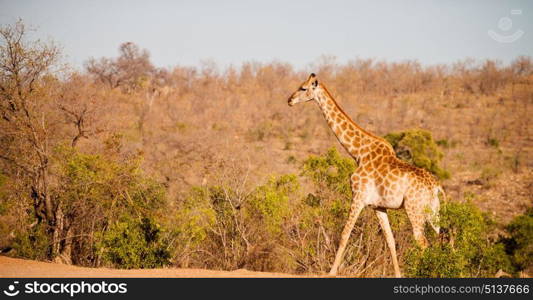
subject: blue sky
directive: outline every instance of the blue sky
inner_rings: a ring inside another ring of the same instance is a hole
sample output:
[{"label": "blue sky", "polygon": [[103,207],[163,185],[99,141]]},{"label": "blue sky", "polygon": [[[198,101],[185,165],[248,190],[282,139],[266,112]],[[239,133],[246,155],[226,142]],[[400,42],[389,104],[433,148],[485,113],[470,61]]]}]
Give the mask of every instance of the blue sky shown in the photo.
[{"label": "blue sky", "polygon": [[[490,58],[508,62],[520,55],[533,56],[533,1],[466,0],[446,1],[348,1],[334,0],[280,1],[276,0],[262,1],[63,1],[56,0],[38,1],[12,1],[0,0],[0,21],[2,25],[13,23],[19,18],[38,29],[36,37],[51,38],[62,46],[66,61],[79,68],[89,57],[116,56],[119,43],[130,41],[150,51],[153,63],[162,67],[177,65],[199,65],[202,61],[211,60],[222,66],[250,61],[268,62],[274,60],[288,62],[299,68],[310,65],[322,55],[336,56],[340,63],[355,58],[372,58],[396,61],[415,59],[424,64],[448,63],[467,58],[485,59]],[[511,43],[498,43],[487,34],[490,29],[506,37],[520,30],[524,33],[519,39]],[[513,9],[520,9],[522,14],[510,14]]]}]

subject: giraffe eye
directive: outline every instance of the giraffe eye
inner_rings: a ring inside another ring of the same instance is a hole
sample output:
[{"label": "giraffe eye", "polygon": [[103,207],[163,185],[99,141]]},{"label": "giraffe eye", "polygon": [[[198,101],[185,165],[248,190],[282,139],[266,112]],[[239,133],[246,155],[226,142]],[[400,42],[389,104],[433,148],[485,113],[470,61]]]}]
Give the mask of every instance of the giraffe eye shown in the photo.
[{"label": "giraffe eye", "polygon": [[301,87],[300,88],[301,91],[306,91],[308,89]]}]

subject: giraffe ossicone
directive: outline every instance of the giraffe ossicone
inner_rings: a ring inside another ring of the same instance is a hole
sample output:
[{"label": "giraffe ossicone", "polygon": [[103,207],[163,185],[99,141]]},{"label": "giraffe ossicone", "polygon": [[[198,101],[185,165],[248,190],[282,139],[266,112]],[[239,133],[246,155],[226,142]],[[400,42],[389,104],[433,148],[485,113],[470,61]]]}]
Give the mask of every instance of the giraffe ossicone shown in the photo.
[{"label": "giraffe ossicone", "polygon": [[391,254],[396,277],[402,277],[398,263],[394,237],[389,222],[386,210],[405,208],[411,223],[415,240],[423,247],[427,247],[427,241],[423,234],[426,221],[439,234],[438,215],[440,206],[439,193],[445,194],[442,187],[431,173],[425,170],[411,165],[397,158],[391,145],[385,140],[365,130],[353,121],[341,108],[323,84],[319,81],[313,72],[288,99],[289,107],[302,102],[315,101],[320,108],[329,126],[335,134],[340,143],[357,163],[357,168],[350,178],[353,198],[348,219],[341,234],[341,238],[334,262],[330,271],[330,275],[336,275],[353,228],[360,213],[364,207],[369,206],[375,210],[377,216]]}]

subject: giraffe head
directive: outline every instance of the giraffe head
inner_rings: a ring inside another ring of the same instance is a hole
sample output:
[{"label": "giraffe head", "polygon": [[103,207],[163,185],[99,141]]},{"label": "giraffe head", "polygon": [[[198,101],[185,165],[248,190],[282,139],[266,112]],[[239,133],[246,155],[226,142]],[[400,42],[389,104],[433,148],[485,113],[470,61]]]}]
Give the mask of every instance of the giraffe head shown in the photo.
[{"label": "giraffe head", "polygon": [[311,73],[307,80],[301,84],[299,88],[289,97],[288,102],[288,106],[292,106],[297,103],[310,101],[315,99],[316,95],[316,91],[318,86],[318,81],[315,74]]}]

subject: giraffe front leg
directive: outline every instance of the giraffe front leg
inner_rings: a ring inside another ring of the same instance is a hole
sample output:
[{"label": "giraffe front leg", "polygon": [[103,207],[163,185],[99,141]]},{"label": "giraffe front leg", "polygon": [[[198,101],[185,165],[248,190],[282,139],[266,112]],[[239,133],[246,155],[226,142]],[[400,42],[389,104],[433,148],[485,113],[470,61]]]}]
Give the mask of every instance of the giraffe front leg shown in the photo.
[{"label": "giraffe front leg", "polygon": [[391,254],[394,268],[395,276],[398,278],[402,277],[398,263],[394,237],[391,229],[387,214],[387,212],[377,209],[375,211],[378,218],[384,234],[386,239],[387,244]]},{"label": "giraffe front leg", "polygon": [[328,275],[334,276],[337,274],[339,266],[342,260],[344,253],[346,247],[350,236],[356,221],[360,213],[365,206],[362,200],[361,193],[358,192],[354,198],[353,201],[348,219],[341,234],[341,238],[338,250],[337,250],[335,259],[332,267]]}]

